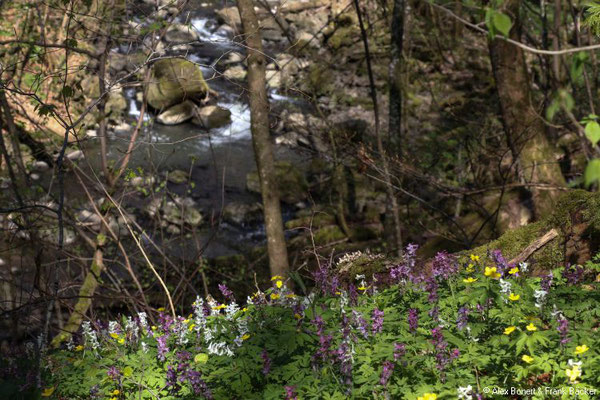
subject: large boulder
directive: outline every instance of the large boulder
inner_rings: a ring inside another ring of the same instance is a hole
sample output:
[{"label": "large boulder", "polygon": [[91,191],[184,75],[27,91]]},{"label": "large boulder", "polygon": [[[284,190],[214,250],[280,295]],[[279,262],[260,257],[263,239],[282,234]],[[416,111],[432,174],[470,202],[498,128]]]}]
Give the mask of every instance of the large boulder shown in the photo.
[{"label": "large boulder", "polygon": [[160,110],[184,101],[188,99],[197,99],[205,97],[209,90],[209,88],[203,77],[201,69],[195,64],[189,61],[182,59],[164,59],[158,61],[152,65],[151,78],[151,82],[148,88],[148,103],[155,109]]},{"label": "large boulder", "polygon": [[227,69],[223,72],[223,77],[227,79],[228,80],[232,80],[241,81],[245,79],[247,74],[247,73],[243,66],[241,65],[236,65]]},{"label": "large boulder", "polygon": [[206,129],[212,129],[220,127],[229,124],[231,120],[231,113],[228,109],[218,106],[215,105],[211,106],[206,106],[201,108],[197,108],[196,114],[194,119],[192,122],[205,128]]},{"label": "large boulder", "polygon": [[226,205],[223,210],[223,218],[225,221],[234,225],[242,227],[260,222],[262,219],[262,206],[258,203],[254,203],[250,204],[241,202],[231,202]]},{"label": "large boulder", "polygon": [[241,18],[237,7],[227,7],[217,11],[216,12],[219,21],[235,29],[241,29]]},{"label": "large boulder", "polygon": [[178,124],[183,123],[189,120],[194,116],[195,112],[195,105],[190,101],[185,101],[169,108],[162,112],[156,117],[156,121],[164,125],[174,125]]},{"label": "large boulder", "polygon": [[[278,161],[275,165],[275,180],[278,184],[279,193],[281,201],[290,204],[296,204],[301,202],[307,198],[308,192],[308,184],[304,175],[300,170],[288,162]],[[257,171],[248,174],[246,185],[248,190],[256,193],[260,193],[260,183]]]},{"label": "large boulder", "polygon": [[168,29],[165,35],[165,40],[170,44],[181,44],[193,42],[198,40],[198,35],[196,31],[192,27],[181,24],[172,24]]}]

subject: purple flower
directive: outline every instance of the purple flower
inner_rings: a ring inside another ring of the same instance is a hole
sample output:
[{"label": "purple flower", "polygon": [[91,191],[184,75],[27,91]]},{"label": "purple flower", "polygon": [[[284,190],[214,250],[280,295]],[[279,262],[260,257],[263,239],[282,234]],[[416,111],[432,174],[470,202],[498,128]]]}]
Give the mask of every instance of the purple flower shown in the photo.
[{"label": "purple flower", "polygon": [[570,340],[568,337],[569,327],[568,329],[569,321],[565,318],[563,317],[558,320],[558,325],[557,330],[561,339],[559,344],[563,345],[567,344]]},{"label": "purple flower", "polygon": [[[443,372],[448,364],[453,360],[457,358],[460,354],[459,350],[455,349],[450,353],[448,349],[448,344],[444,338],[442,331],[442,327],[439,326],[431,330],[432,335],[432,339],[431,341],[434,346],[435,355],[436,361],[436,368],[441,372]],[[442,380],[446,379],[442,373]]]},{"label": "purple flower", "polygon": [[417,331],[418,325],[418,310],[413,308],[412,308],[410,309],[409,310],[408,317],[409,331],[413,333]]},{"label": "purple flower", "polygon": [[384,361],[383,365],[383,369],[381,375],[379,383],[383,386],[386,386],[392,374],[394,368],[394,364],[390,361]]},{"label": "purple flower", "polygon": [[285,400],[298,400],[297,394],[296,394],[295,390],[295,386],[284,386],[285,394]]},{"label": "purple flower", "polygon": [[567,263],[564,268],[562,275],[567,281],[567,285],[575,285],[583,280],[584,271],[583,267],[577,265],[573,266]]},{"label": "purple flower", "polygon": [[358,302],[358,296],[359,298],[358,292],[355,285],[352,283],[350,283],[348,288],[349,298],[349,304],[352,306],[356,306]]},{"label": "purple flower", "polygon": [[437,321],[439,320],[439,308],[436,304],[434,307],[432,307],[428,314],[432,319],[432,320]]},{"label": "purple flower", "polygon": [[157,338],[157,356],[159,360],[163,361],[165,360],[165,356],[169,349],[166,342],[167,341],[167,337],[168,336],[164,335]]},{"label": "purple flower", "polygon": [[377,308],[375,308],[372,313],[372,330],[374,334],[380,333],[382,331],[384,319],[384,311],[380,310]]},{"label": "purple flower", "polygon": [[193,370],[189,370],[187,373],[187,379],[190,384],[195,395],[201,395],[208,399],[212,399],[212,394],[207,385],[201,378],[201,373],[197,371]]},{"label": "purple flower", "polygon": [[541,289],[547,292],[549,292],[553,281],[553,274],[551,271],[550,273],[542,277],[540,283]]},{"label": "purple flower", "polygon": [[469,308],[467,307],[461,307],[458,311],[457,322],[457,326],[458,330],[462,330],[467,326],[468,320]]},{"label": "purple flower", "polygon": [[357,328],[361,333],[365,339],[369,336],[368,330],[368,326],[366,321],[363,317],[358,311],[354,310],[352,312],[353,321]]},{"label": "purple flower", "polygon": [[425,290],[429,293],[428,298],[429,303],[434,303],[438,301],[438,295],[437,291],[439,286],[437,282],[434,277],[427,277],[425,280]]},{"label": "purple flower", "polygon": [[405,355],[406,349],[406,347],[404,343],[394,343],[394,361],[396,362]]},{"label": "purple flower", "polygon": [[507,262],[503,256],[500,250],[495,250],[491,252],[491,257],[494,262],[495,263],[497,268],[497,272],[503,275],[506,270],[508,267]]},{"label": "purple flower", "polygon": [[218,284],[218,287],[223,296],[229,301],[234,303],[235,299],[233,292],[224,284]]},{"label": "purple flower", "polygon": [[112,379],[114,381],[119,381],[120,379],[121,374],[119,370],[114,366],[111,366],[107,371],[107,373],[108,377]]},{"label": "purple flower", "polygon": [[263,360],[263,367],[262,372],[264,376],[268,375],[271,369],[271,360],[266,349],[263,349],[262,354],[261,352],[261,357]]},{"label": "purple flower", "polygon": [[432,272],[435,277],[440,277],[446,280],[451,276],[458,272],[458,265],[455,258],[447,253],[446,251],[442,251],[437,253],[433,261],[432,266]]}]

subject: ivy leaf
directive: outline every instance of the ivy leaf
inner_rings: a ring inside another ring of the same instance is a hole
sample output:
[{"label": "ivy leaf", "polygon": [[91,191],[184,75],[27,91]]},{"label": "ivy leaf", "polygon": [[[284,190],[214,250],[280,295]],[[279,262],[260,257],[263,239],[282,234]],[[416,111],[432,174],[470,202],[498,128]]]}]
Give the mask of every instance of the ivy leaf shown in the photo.
[{"label": "ivy leaf", "polygon": [[586,186],[590,186],[593,182],[600,181],[600,159],[593,159],[587,164],[584,174],[584,182]]},{"label": "ivy leaf", "polygon": [[495,29],[500,32],[503,36],[507,37],[509,33],[512,26],[512,22],[509,16],[500,12],[494,12],[491,17],[491,21]]},{"label": "ivy leaf", "polygon": [[600,125],[595,121],[591,121],[586,124],[585,130],[585,134],[587,138],[592,144],[592,146],[595,146],[600,140]]}]

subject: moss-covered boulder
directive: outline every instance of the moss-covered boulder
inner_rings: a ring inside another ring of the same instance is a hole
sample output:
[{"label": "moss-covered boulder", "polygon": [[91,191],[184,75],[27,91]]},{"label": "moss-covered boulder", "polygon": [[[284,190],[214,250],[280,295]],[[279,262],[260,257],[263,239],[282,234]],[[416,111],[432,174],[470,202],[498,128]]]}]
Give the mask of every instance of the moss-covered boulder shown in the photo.
[{"label": "moss-covered boulder", "polygon": [[[304,175],[299,169],[288,162],[278,161],[275,166],[276,181],[278,184],[279,192],[281,201],[290,204],[295,204],[302,201],[307,198],[308,192],[308,184]],[[260,193],[260,185],[258,173],[255,171],[248,174],[246,184],[249,191],[257,193]]]},{"label": "moss-covered boulder", "polygon": [[152,65],[151,78],[151,82],[148,88],[148,102],[154,109],[159,110],[187,100],[199,99],[205,97],[209,91],[209,88],[203,77],[201,69],[195,64],[189,61],[182,59],[164,59],[158,61]]}]

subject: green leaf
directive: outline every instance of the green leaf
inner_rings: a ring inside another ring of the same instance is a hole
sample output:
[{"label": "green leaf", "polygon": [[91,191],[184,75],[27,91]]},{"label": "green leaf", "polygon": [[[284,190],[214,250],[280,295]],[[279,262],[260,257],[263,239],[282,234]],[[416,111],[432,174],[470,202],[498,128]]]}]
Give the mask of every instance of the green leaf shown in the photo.
[{"label": "green leaf", "polygon": [[600,159],[593,159],[587,164],[584,174],[584,182],[586,186],[590,186],[593,182],[600,181]]},{"label": "green leaf", "polygon": [[132,375],[133,373],[133,368],[130,366],[126,366],[123,370],[123,376],[128,377]]},{"label": "green leaf", "polygon": [[205,353],[199,353],[194,357],[194,361],[197,363],[199,363],[206,364],[208,360],[208,355]]},{"label": "green leaf", "polygon": [[588,139],[592,144],[592,146],[595,146],[600,140],[600,125],[595,121],[591,121],[586,124],[585,130],[585,134]]},{"label": "green leaf", "polygon": [[512,22],[509,16],[500,12],[493,12],[491,17],[491,21],[495,29],[500,32],[503,36],[508,37],[509,33],[512,26]]}]

